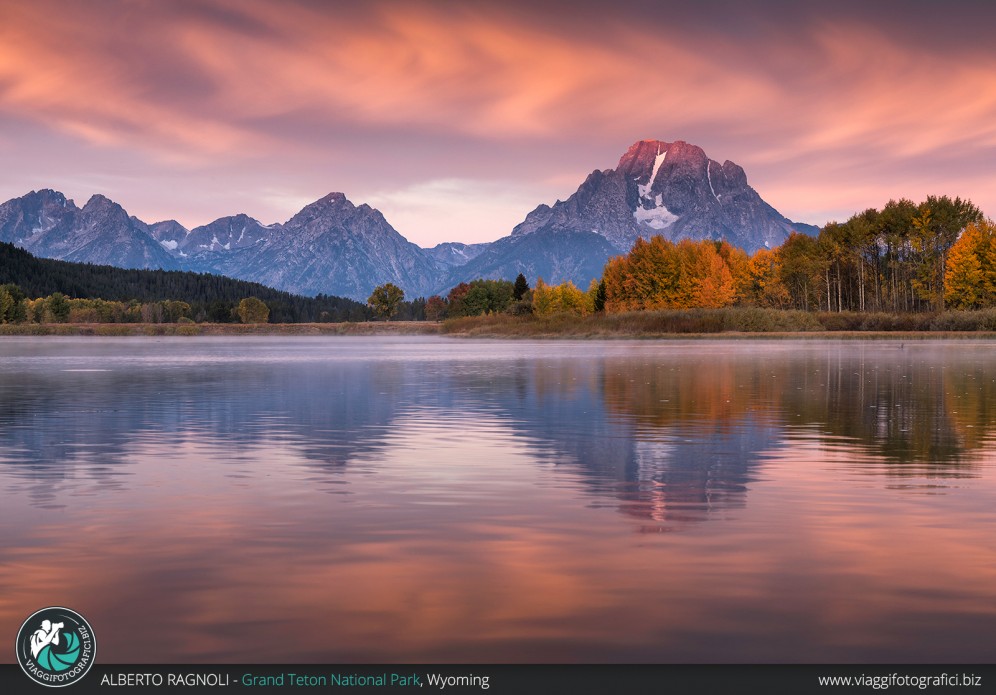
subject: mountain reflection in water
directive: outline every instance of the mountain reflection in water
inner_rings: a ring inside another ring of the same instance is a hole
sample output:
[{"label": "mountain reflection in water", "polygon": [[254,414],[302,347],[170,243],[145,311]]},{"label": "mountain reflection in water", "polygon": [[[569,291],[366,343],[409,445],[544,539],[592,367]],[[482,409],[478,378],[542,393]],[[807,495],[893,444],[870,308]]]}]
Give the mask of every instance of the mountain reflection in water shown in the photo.
[{"label": "mountain reflection in water", "polygon": [[[0,629],[16,625],[38,605],[70,605],[92,620],[109,662],[182,661],[960,661],[988,658],[988,640],[996,635],[996,556],[990,548],[994,492],[989,404],[996,395],[996,366],[989,343],[967,341],[908,343],[809,341],[523,342],[451,341],[428,338],[244,339],[17,339],[0,341],[0,487],[4,561],[0,567]],[[137,610],[162,628],[156,651],[126,637]]]}]

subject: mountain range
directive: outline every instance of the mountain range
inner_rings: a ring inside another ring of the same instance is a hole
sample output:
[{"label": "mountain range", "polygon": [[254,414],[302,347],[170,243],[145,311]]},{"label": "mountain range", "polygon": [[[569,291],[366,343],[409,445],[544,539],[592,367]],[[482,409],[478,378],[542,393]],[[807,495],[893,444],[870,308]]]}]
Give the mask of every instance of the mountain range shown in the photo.
[{"label": "mountain range", "polygon": [[56,190],[34,191],[0,205],[0,241],[13,243],[40,257],[144,269],[188,270],[230,276],[302,295],[338,295],[364,301],[375,286],[392,281],[410,297],[444,293],[454,285],[480,277],[513,279],[521,271],[532,284],[538,277],[555,284],[569,279],[582,288],[599,275],[608,258],[627,252],[637,238],[662,235],[669,239],[724,239],[748,252],[779,245],[793,231],[815,234],[817,227],[790,221],[769,205],[748,184],[744,169],[729,160],[721,164],[708,158],[700,147],[679,141],[644,140],[631,146],[614,169],[594,170],[568,200],[538,206],[504,238],[485,244],[446,243],[424,249],[406,240],[377,210],[365,204],[355,205],[341,193],[332,193],[309,205],[282,224],[266,225],[242,213],[189,230],[172,220],[148,224],[128,214],[119,204],[96,194],[81,208]]}]

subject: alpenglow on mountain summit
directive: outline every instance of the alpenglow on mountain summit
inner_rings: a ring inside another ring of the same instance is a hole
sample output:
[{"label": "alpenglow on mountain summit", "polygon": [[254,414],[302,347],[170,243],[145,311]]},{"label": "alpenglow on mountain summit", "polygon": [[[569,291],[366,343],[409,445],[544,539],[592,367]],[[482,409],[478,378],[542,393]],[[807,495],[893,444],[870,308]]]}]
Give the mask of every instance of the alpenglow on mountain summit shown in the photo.
[{"label": "alpenglow on mountain summit", "polygon": [[330,294],[365,300],[375,286],[391,281],[412,297],[443,293],[456,284],[480,277],[513,279],[521,271],[532,284],[538,277],[555,284],[569,279],[582,288],[599,275],[608,258],[628,251],[637,238],[661,235],[669,239],[723,239],[750,252],[779,245],[793,231],[816,233],[817,227],[791,222],[760,198],[737,163],[710,160],[701,148],[681,141],[644,140],[631,146],[614,169],[594,170],[569,199],[535,208],[508,236],[487,244],[446,243],[427,250],[407,241],[377,210],[365,204],[354,205],[341,193],[333,193],[309,205],[285,223],[266,225],[242,213],[189,230],[173,220],[148,224],[127,214],[121,206],[97,194],[81,209],[60,193],[44,189],[0,204],[0,241],[8,241],[42,257],[136,268],[184,269],[230,276],[305,295]]}]

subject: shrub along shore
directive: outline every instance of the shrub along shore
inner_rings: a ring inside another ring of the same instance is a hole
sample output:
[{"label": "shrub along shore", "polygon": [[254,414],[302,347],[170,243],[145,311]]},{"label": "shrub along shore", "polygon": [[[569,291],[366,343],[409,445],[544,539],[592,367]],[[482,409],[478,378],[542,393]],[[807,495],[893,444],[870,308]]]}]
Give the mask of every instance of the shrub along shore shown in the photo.
[{"label": "shrub along shore", "polygon": [[29,323],[0,325],[0,336],[165,336],[334,335],[372,336],[381,335],[437,335],[458,337],[606,339],[624,338],[709,337],[895,338],[996,337],[996,309],[913,314],[899,314],[848,312],[817,312],[736,307],[732,308],[601,313],[584,316],[562,313],[546,316],[497,314],[449,319],[442,322],[420,321],[397,321],[277,324],[165,324],[103,324]]}]

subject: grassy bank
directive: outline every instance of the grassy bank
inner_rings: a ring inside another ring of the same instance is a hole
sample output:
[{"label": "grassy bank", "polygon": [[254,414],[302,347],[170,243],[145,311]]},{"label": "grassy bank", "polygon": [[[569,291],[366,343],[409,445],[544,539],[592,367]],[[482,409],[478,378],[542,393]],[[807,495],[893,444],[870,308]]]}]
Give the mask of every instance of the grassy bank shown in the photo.
[{"label": "grassy bank", "polygon": [[385,322],[258,324],[0,324],[0,335],[113,336],[185,336],[290,335],[437,335],[509,338],[652,338],[702,336],[757,337],[850,337],[875,338],[981,337],[996,333],[996,310],[926,314],[817,313],[757,308],[726,308],[673,311],[647,311],[616,314],[599,314],[583,317],[559,313],[550,317],[495,315],[451,319],[442,323],[393,321]]},{"label": "grassy bank", "polygon": [[33,336],[98,336],[105,337],[128,336],[181,336],[300,335],[431,335],[439,333],[441,325],[429,322],[354,322],[350,323],[243,324],[8,324],[0,325],[0,335]]},{"label": "grassy bank", "polygon": [[976,337],[996,331],[996,310],[971,312],[947,312],[939,314],[872,314],[851,312],[821,313],[752,308],[725,308],[590,315],[582,317],[561,314],[542,318],[534,316],[518,317],[503,315],[460,318],[444,321],[442,334],[485,337],[558,337],[581,338],[650,337],[733,334],[766,337],[784,335],[820,337],[832,332],[835,338],[850,335],[857,337],[948,336]]}]

